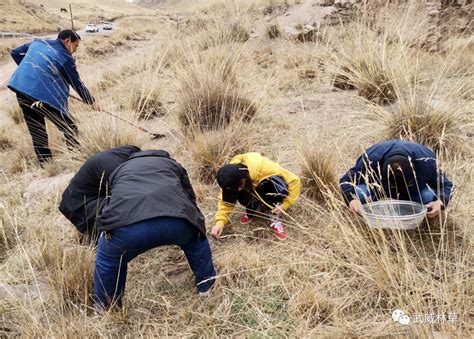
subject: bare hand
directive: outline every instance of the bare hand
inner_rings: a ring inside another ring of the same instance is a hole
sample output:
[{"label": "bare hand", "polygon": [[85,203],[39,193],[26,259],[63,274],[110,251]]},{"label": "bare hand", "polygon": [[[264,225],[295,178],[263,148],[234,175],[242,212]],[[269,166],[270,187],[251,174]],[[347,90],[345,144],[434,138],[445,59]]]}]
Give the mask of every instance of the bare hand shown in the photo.
[{"label": "bare hand", "polygon": [[428,209],[427,216],[430,218],[436,217],[440,212],[442,208],[443,204],[440,200],[436,200],[424,206]]},{"label": "bare hand", "polygon": [[362,205],[360,201],[356,199],[353,199],[349,204],[349,208],[352,212],[357,213],[359,213],[361,211],[362,207]]},{"label": "bare hand", "polygon": [[215,225],[212,229],[211,234],[212,232],[212,234],[216,239],[220,238],[221,235],[223,230],[223,226],[219,225]]},{"label": "bare hand", "polygon": [[278,215],[282,213],[283,211],[282,206],[281,208],[281,204],[280,206],[279,204],[275,206],[271,211],[272,214],[276,214]]},{"label": "bare hand", "polygon": [[95,102],[91,104],[93,105],[91,105],[94,110],[97,111],[101,111],[101,109],[98,103],[95,101]]}]

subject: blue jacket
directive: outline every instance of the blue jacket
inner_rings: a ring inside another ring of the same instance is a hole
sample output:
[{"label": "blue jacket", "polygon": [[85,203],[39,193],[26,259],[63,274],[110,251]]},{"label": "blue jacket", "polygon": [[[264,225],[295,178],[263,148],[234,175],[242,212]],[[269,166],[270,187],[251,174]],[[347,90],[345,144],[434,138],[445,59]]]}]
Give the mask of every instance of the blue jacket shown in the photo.
[{"label": "blue jacket", "polygon": [[426,146],[407,141],[397,140],[391,140],[378,143],[370,147],[356,160],[356,164],[340,179],[340,184],[341,190],[347,202],[351,201],[355,195],[354,184],[366,183],[365,181],[368,176],[370,183],[379,182],[380,174],[384,161],[389,157],[395,155],[404,155],[410,157],[416,176],[416,181],[417,185],[413,185],[409,192],[411,197],[418,197],[420,191],[428,186],[432,189],[445,206],[449,203],[453,188],[452,183],[437,166],[436,156],[432,150]]},{"label": "blue jacket", "polygon": [[68,114],[68,107],[69,85],[73,88],[86,103],[91,104],[95,101],[89,91],[82,82],[76,68],[75,61],[63,44],[62,40],[46,40],[36,39],[32,42],[13,49],[11,55],[18,67],[9,82],[8,87],[13,91],[28,95],[34,99],[45,103],[66,115]]}]

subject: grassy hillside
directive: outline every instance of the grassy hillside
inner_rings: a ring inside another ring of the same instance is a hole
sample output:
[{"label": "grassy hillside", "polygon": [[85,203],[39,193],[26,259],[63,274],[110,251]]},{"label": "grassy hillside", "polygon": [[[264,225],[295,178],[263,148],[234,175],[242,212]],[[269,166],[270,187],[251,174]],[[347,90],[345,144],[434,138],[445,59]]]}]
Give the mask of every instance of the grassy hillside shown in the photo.
[{"label": "grassy hillside", "polygon": [[32,34],[56,32],[67,23],[59,14],[59,10],[54,14],[36,4],[28,3],[17,1],[0,1],[0,31],[15,32],[22,32]]},{"label": "grassy hillside", "polygon": [[[0,226],[0,288],[8,284],[9,292],[0,295],[1,335],[41,337],[116,336],[277,337],[405,336],[420,337],[473,337],[472,309],[473,297],[472,271],[474,182],[473,177],[473,88],[472,37],[460,31],[441,38],[433,49],[433,10],[418,2],[356,9],[342,8],[313,35],[304,30],[306,16],[323,11],[314,1],[215,1],[194,6],[181,5],[151,18],[147,9],[141,17],[130,17],[110,38],[85,40],[77,57],[80,74],[104,109],[168,137],[155,141],[122,121],[71,100],[69,109],[78,121],[82,149],[71,153],[54,126],[49,126],[54,162],[43,169],[36,164],[29,137],[13,95],[4,89],[0,93],[6,102],[0,109],[0,201],[4,221]],[[286,242],[276,240],[263,220],[240,226],[238,219],[243,207],[237,207],[222,240],[210,239],[218,275],[216,287],[209,298],[200,299],[193,285],[193,277],[179,248],[155,248],[130,263],[123,311],[96,315],[91,304],[92,275],[96,249],[86,243],[57,209],[65,183],[53,185],[58,176],[76,171],[88,157],[103,149],[132,143],[146,149],[167,149],[188,171],[209,231],[213,226],[219,190],[214,178],[217,168],[239,152],[258,151],[302,177],[304,184],[302,196],[284,218],[288,234]],[[440,166],[457,187],[448,209],[435,220],[426,220],[416,231],[386,231],[369,229],[361,217],[349,212],[338,191],[338,179],[352,164],[365,147],[386,139],[404,139],[425,143],[438,153]],[[419,321],[406,326],[392,320],[391,313],[398,308]],[[288,30],[288,17],[300,19]],[[45,178],[47,190],[37,191]],[[118,8],[111,1],[110,12]],[[207,127],[197,121],[212,122]]]},{"label": "grassy hillside", "polygon": [[[143,8],[139,7],[135,4],[117,0],[95,1],[90,0],[86,1],[68,1],[46,0],[38,2],[4,0],[0,2],[0,31],[7,31],[22,32],[34,34],[43,34],[57,32],[61,29],[70,28],[70,21],[69,4],[71,4],[76,27],[83,27],[86,23],[91,22],[101,23],[104,20],[110,20],[127,15],[131,15],[152,13]],[[61,12],[61,8],[67,9],[67,12]]]}]

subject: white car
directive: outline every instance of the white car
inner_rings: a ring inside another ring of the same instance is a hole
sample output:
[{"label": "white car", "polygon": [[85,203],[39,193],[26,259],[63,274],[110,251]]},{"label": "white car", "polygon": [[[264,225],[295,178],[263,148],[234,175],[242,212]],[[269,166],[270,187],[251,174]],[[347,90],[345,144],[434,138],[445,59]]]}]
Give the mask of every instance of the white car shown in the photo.
[{"label": "white car", "polygon": [[87,24],[85,28],[85,32],[88,33],[100,32],[99,31],[99,27],[97,25],[93,24]]},{"label": "white car", "polygon": [[113,24],[110,22],[104,22],[102,26],[102,29],[105,30],[112,30],[113,28]]}]

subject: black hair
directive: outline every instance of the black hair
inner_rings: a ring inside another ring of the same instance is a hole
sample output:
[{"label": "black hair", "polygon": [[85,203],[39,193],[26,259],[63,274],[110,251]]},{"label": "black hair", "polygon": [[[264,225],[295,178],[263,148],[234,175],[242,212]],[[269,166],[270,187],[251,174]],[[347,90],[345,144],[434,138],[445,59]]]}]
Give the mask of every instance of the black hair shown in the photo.
[{"label": "black hair", "polygon": [[78,40],[81,40],[81,38],[78,33],[77,34],[74,30],[68,29],[67,29],[59,32],[57,39],[61,40],[65,40],[70,39],[71,42],[74,42]]},{"label": "black hair", "polygon": [[408,157],[400,155],[395,155],[388,158],[384,163],[382,168],[383,172],[382,174],[383,180],[385,185],[395,185],[400,188],[413,183],[414,177],[414,170]]}]

